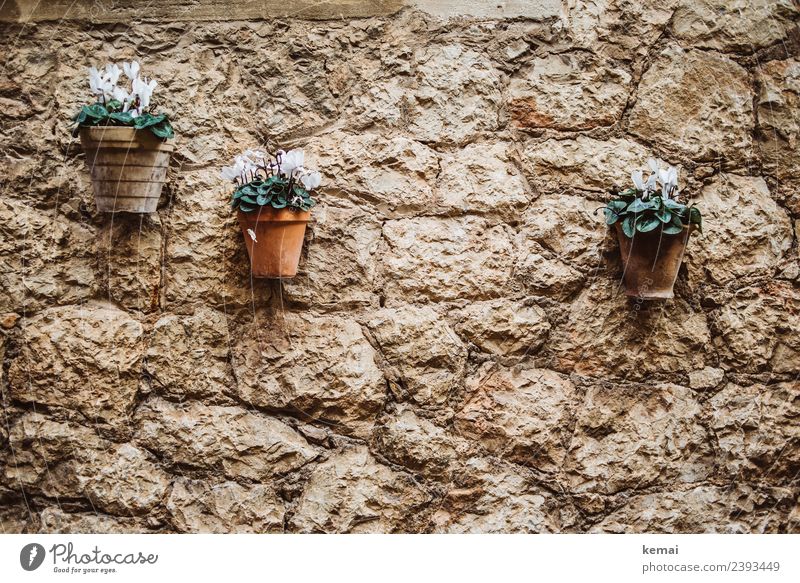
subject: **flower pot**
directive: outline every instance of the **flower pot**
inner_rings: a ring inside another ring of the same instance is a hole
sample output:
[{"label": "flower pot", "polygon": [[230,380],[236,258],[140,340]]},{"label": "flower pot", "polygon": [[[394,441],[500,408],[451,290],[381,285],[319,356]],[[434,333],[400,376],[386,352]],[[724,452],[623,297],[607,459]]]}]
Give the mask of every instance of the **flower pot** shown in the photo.
[{"label": "flower pot", "polygon": [[101,126],[97,127],[84,127],[80,129],[80,137],[90,170],[97,207],[102,212],[152,213],[156,211],[162,188],[165,182],[170,156],[174,146],[159,139],[147,130],[137,130],[127,127]]},{"label": "flower pot", "polygon": [[[238,218],[250,259],[252,276],[260,278],[290,278],[296,275],[306,229],[310,216],[310,212],[292,210],[288,208],[276,209],[269,207],[263,207],[250,213],[238,212]],[[255,237],[255,241],[248,231],[249,229]]]},{"label": "flower pot", "polygon": [[624,270],[623,277],[627,296],[645,299],[668,299],[673,297],[673,288],[689,236],[693,228],[685,227],[682,232],[674,235],[662,234],[660,229],[645,233],[636,232],[631,240],[624,234],[618,221],[616,228]]}]

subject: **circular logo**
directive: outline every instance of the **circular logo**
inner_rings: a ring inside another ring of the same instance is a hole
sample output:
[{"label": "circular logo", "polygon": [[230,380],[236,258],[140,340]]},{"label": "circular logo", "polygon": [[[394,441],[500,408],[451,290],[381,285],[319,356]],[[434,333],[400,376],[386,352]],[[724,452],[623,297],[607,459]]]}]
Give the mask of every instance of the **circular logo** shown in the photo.
[{"label": "circular logo", "polygon": [[27,571],[33,571],[40,567],[44,560],[45,556],[45,550],[43,546],[37,543],[30,543],[23,547],[20,553],[20,563],[23,569]]}]

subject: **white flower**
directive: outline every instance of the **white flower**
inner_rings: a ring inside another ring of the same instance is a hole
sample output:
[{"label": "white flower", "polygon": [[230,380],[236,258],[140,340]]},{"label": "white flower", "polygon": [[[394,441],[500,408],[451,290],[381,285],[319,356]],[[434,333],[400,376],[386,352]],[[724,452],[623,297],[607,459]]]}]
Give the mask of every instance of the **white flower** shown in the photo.
[{"label": "white flower", "polygon": [[126,105],[130,100],[130,96],[128,92],[123,88],[118,86],[114,86],[112,90],[112,98]]},{"label": "white flower", "polygon": [[100,72],[94,67],[89,67],[89,79],[91,92],[98,97],[110,98],[112,96],[112,92],[114,85],[110,81],[107,75]]},{"label": "white flower", "polygon": [[103,95],[103,79],[100,73],[95,66],[93,66],[88,69],[89,75],[89,79],[90,87],[92,94],[97,95]]},{"label": "white flower", "polygon": [[137,78],[132,81],[132,93],[131,97],[137,96],[139,99],[138,109],[140,113],[149,106],[150,101],[153,91],[157,85],[157,82],[153,79],[148,82],[147,78]]},{"label": "white flower", "polygon": [[663,172],[661,177],[662,183],[662,193],[664,198],[670,198],[673,192],[678,189],[678,172],[677,167],[669,166],[667,170]]},{"label": "white flower", "polygon": [[656,190],[656,180],[657,182],[656,174],[651,174],[645,184],[645,189],[648,193]]},{"label": "white flower", "polygon": [[120,68],[116,64],[110,63],[105,66],[105,76],[112,87],[116,85],[119,79],[121,72]]},{"label": "white flower", "polygon": [[140,69],[140,64],[136,61],[129,62],[123,62],[123,69],[124,73],[128,79],[132,81],[138,77]]},{"label": "white flower", "polygon": [[643,170],[634,170],[631,175],[632,180],[637,191],[642,191],[645,189],[644,185],[643,174]]},{"label": "white flower", "polygon": [[234,165],[227,167],[223,167],[221,171],[221,177],[226,180],[234,181],[240,177],[244,171],[245,167],[243,162],[238,156],[235,160]]},{"label": "white flower", "polygon": [[241,173],[250,173],[256,171],[258,167],[245,153],[235,157],[235,166],[241,168]]},{"label": "white flower", "polygon": [[653,158],[648,158],[647,163],[653,174],[654,172],[656,175],[659,171],[659,167],[661,162],[661,160]]},{"label": "white flower", "polygon": [[248,228],[247,231],[248,234],[251,238],[253,242],[257,243],[256,235],[254,231],[253,230]]},{"label": "white flower", "polygon": [[281,173],[288,178],[298,168],[302,168],[304,161],[304,150],[291,150],[282,155],[280,161]]},{"label": "white flower", "polygon": [[299,179],[303,186],[307,190],[312,190],[316,188],[320,185],[321,181],[321,177],[320,173],[316,171],[308,172],[301,175]]}]

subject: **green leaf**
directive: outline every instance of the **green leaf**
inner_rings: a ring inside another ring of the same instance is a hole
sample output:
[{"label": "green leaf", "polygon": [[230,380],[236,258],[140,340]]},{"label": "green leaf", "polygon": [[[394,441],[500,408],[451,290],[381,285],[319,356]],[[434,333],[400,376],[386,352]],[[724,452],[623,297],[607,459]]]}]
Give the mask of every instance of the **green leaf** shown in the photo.
[{"label": "green leaf", "polygon": [[165,114],[153,115],[149,113],[144,113],[135,118],[134,122],[134,126],[137,129],[144,129],[159,124],[165,120],[166,116]]},{"label": "green leaf", "polygon": [[174,133],[173,129],[171,125],[167,120],[163,120],[163,121],[150,127],[150,131],[155,135],[160,138],[165,139],[174,138]]},{"label": "green leaf", "polygon": [[672,219],[672,213],[669,209],[665,207],[656,212],[655,217],[663,223],[669,223]]},{"label": "green leaf", "polygon": [[630,215],[624,218],[621,225],[622,230],[625,235],[629,238],[633,238],[635,231],[635,222],[636,216]]},{"label": "green leaf", "polygon": [[683,223],[678,215],[673,215],[672,221],[668,224],[664,225],[662,233],[671,235],[681,233],[683,229]]},{"label": "green leaf", "polygon": [[638,198],[628,205],[626,212],[630,212],[637,213],[647,210],[652,210],[656,208],[655,202],[651,201],[645,201]]},{"label": "green leaf", "polygon": [[258,194],[257,190],[253,188],[250,184],[246,184],[239,189],[243,195],[246,195],[252,197],[256,197]]},{"label": "green leaf", "polygon": [[654,229],[662,224],[660,220],[656,216],[652,215],[645,215],[638,218],[640,219],[636,221],[636,230],[643,233],[649,232],[654,230]]},{"label": "green leaf", "polygon": [[699,231],[702,233],[702,219],[701,214],[699,209],[693,206],[689,209],[689,222],[697,225]]},{"label": "green leaf", "polygon": [[107,110],[101,103],[96,103],[90,106],[82,106],[82,112],[84,112],[88,118],[91,118],[97,120],[101,120],[106,118],[109,116],[109,112]]},{"label": "green leaf", "polygon": [[285,208],[288,204],[288,203],[284,197],[280,196],[275,199],[272,200],[272,207],[278,209]]},{"label": "green leaf", "polygon": [[684,210],[686,206],[672,199],[664,199],[664,206],[671,210],[680,212]]},{"label": "green leaf", "polygon": [[263,206],[267,204],[271,201],[271,197],[272,196],[259,194],[256,199],[256,201],[258,205]]},{"label": "green leaf", "polygon": [[239,209],[243,212],[250,212],[254,211],[257,207],[248,205],[240,202],[239,205]]},{"label": "green leaf", "polygon": [[129,112],[114,112],[109,115],[109,118],[119,123],[126,125],[132,125],[134,120],[134,119]]},{"label": "green leaf", "polygon": [[249,205],[258,205],[257,199],[246,195],[244,195],[239,198],[240,202],[240,204],[245,203]]},{"label": "green leaf", "polygon": [[620,215],[618,214],[612,209],[608,207],[604,207],[605,220],[606,224],[610,226],[615,224],[620,219]]},{"label": "green leaf", "polygon": [[110,112],[115,111],[113,112],[117,112],[122,109],[123,105],[120,101],[115,99],[110,99],[106,104],[106,109]]}]

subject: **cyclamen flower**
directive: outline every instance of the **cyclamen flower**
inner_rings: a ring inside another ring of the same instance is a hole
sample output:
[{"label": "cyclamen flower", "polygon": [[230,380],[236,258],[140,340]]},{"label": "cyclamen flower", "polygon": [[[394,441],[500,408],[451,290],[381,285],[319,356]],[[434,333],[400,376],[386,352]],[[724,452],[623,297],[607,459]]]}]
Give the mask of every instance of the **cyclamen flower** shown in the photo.
[{"label": "cyclamen flower", "polygon": [[226,180],[236,181],[241,175],[244,171],[244,163],[237,157],[233,165],[228,167],[223,167],[221,173],[221,177]]},{"label": "cyclamen flower", "polygon": [[108,77],[99,71],[95,67],[91,67],[88,69],[89,73],[89,82],[92,93],[98,97],[109,98],[112,96],[113,86]]},{"label": "cyclamen flower", "polygon": [[306,190],[312,190],[320,186],[321,181],[321,177],[320,173],[316,171],[311,172],[307,172],[303,174],[299,177],[300,182]]},{"label": "cyclamen flower", "polygon": [[140,69],[140,64],[136,61],[129,62],[123,62],[123,71],[127,78],[132,81],[138,78],[139,73]]},{"label": "cyclamen flower", "polygon": [[154,90],[157,85],[157,81],[153,79],[149,80],[146,78],[135,78],[132,83],[132,93],[139,97],[139,111],[141,112],[149,106],[151,97]]},{"label": "cyclamen flower", "polygon": [[290,150],[289,152],[283,153],[279,151],[280,156],[279,158],[280,170],[281,174],[288,178],[299,168],[302,168],[304,163],[304,150]]},{"label": "cyclamen flower", "polygon": [[112,97],[120,102],[124,104],[130,101],[130,94],[123,88],[118,86],[114,86],[112,90]]},{"label": "cyclamen flower", "polygon": [[105,76],[110,84],[112,88],[116,85],[119,79],[121,72],[120,68],[116,64],[110,63],[105,66]]}]

